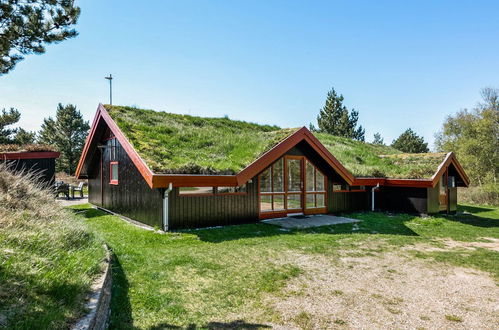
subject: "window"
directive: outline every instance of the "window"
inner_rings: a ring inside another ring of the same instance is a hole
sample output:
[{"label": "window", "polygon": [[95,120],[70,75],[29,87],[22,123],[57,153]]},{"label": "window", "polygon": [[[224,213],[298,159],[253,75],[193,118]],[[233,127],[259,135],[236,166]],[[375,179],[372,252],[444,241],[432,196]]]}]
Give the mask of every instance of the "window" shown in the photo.
[{"label": "window", "polygon": [[455,176],[448,176],[448,187],[451,188],[455,188],[456,186],[455,180]]},{"label": "window", "polygon": [[220,194],[241,194],[246,193],[246,185],[242,185],[244,186],[236,187],[217,187],[217,193]]},{"label": "window", "polygon": [[118,183],[118,163],[117,161],[113,161],[111,162],[110,163],[110,184],[117,185]]},{"label": "window", "polygon": [[318,208],[325,208],[325,176],[311,163],[307,159],[306,163],[305,174],[306,185],[305,208],[309,209]]},{"label": "window", "polygon": [[179,195],[213,195],[214,191],[214,187],[180,187],[179,190]]},{"label": "window", "polygon": [[365,191],[365,186],[350,186],[350,191]]},{"label": "window", "polygon": [[260,209],[262,212],[275,211],[281,211],[285,209],[285,202],[286,202],[284,190],[285,190],[284,181],[284,159],[280,157],[274,164],[270,166],[260,174],[259,178],[260,192]]}]

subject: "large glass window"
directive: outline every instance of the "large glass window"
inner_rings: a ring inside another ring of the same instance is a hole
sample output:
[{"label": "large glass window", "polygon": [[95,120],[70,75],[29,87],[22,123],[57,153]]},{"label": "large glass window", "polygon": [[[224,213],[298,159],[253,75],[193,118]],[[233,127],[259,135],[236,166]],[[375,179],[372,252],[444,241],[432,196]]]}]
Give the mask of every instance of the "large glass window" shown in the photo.
[{"label": "large glass window", "polygon": [[261,173],[259,177],[260,191],[260,209],[262,212],[284,210],[285,208],[284,181],[284,160],[281,158]]},{"label": "large glass window", "polygon": [[306,209],[321,208],[325,207],[325,176],[311,163],[307,159],[306,164],[306,174],[305,178],[306,182],[306,190],[305,205]]},{"label": "large glass window", "polygon": [[287,190],[291,192],[300,192],[302,188],[301,173],[301,159],[287,159],[287,170],[288,174],[287,178],[288,182],[287,186]]}]

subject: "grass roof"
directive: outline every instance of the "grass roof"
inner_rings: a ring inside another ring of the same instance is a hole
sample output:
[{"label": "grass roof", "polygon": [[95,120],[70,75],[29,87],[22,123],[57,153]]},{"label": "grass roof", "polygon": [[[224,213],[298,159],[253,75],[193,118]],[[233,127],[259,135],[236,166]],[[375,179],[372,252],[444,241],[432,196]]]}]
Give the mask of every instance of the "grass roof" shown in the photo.
[{"label": "grass roof", "polygon": [[[140,109],[133,107],[105,105],[106,109],[141,157],[155,173],[216,174],[236,174],[287,137],[298,129],[282,129],[276,126],[262,125],[223,118],[206,118]],[[325,146],[354,176],[363,177],[417,178],[428,178],[432,176],[445,157],[444,153],[405,154],[389,146],[371,144],[322,133],[313,133]]]},{"label": "grass roof", "polygon": [[366,143],[323,133],[313,133],[324,145],[354,176],[361,177],[379,177],[419,179],[424,178],[430,178],[436,171],[438,167],[445,158],[446,153],[404,153],[389,146]]},{"label": "grass roof", "polygon": [[157,173],[216,174],[234,174],[240,171],[284,139],[293,133],[298,129],[282,129],[276,126],[262,125],[223,118],[206,118],[146,110],[130,107],[105,105],[109,114],[126,136],[135,149],[152,170]]},{"label": "grass roof", "polygon": [[29,152],[53,152],[57,150],[53,147],[48,145],[40,144],[27,144],[23,145],[15,144],[3,144],[5,145],[0,145],[0,153],[8,153]]}]

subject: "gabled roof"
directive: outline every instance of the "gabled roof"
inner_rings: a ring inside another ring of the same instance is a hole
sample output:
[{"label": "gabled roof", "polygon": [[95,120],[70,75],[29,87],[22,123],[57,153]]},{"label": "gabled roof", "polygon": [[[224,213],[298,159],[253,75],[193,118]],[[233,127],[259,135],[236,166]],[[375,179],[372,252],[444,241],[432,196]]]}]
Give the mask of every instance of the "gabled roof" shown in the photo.
[{"label": "gabled roof", "polygon": [[294,146],[303,141],[310,145],[348,184],[376,184],[410,186],[435,186],[441,174],[441,168],[446,163],[444,169],[452,163],[467,185],[469,180],[452,153],[405,154],[391,147],[366,143],[320,133],[311,133],[307,128],[295,129],[284,129],[274,126],[256,124],[222,118],[206,118],[166,113],[127,107],[99,105],[77,169],[77,176],[84,176],[89,150],[97,145],[94,137],[97,127],[105,124],[117,138],[143,176],[151,187],[165,187],[172,183],[177,186],[202,185],[241,185],[256,175]]}]

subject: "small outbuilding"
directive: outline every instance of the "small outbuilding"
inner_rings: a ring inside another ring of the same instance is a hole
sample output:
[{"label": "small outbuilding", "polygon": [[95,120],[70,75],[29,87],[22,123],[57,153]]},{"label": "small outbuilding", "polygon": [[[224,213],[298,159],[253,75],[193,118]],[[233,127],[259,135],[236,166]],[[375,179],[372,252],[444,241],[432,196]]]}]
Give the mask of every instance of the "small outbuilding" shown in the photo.
[{"label": "small outbuilding", "polygon": [[99,105],[76,172],[78,179],[87,178],[89,183],[89,201],[95,205],[143,223],[167,230],[257,222],[263,219],[302,214],[330,214],[371,209],[424,214],[455,211],[457,206],[457,186],[468,187],[469,179],[453,153],[406,154],[388,146],[376,145],[309,131],[306,127],[283,129],[275,126],[254,124],[225,118],[205,118],[119,106]]},{"label": "small outbuilding", "polygon": [[41,182],[49,186],[53,185],[55,178],[55,160],[61,155],[54,148],[46,145],[37,144],[21,145],[10,144],[8,145],[0,145],[0,162],[5,163],[12,171],[21,171],[34,173],[36,178]]}]

